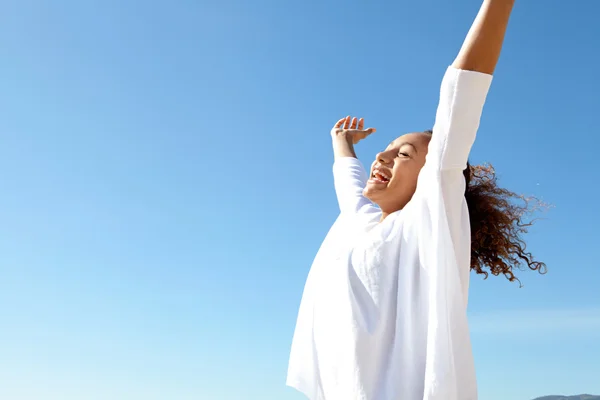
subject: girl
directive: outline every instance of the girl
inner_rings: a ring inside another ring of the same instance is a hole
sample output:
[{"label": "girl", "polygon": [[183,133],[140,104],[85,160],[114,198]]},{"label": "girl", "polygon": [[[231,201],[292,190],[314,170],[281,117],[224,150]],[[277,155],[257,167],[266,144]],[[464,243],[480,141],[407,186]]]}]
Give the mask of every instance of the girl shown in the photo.
[{"label": "girl", "polygon": [[339,120],[331,131],[335,156],[334,181],[341,212],[318,252],[306,282],[291,351],[287,383],[314,400],[474,400],[478,397],[466,313],[470,268],[481,274],[503,274],[514,281],[513,269],[523,262],[532,270],[543,270],[544,264],[533,261],[520,237],[524,230],[520,219],[528,207],[509,202],[516,194],[497,187],[493,170],[485,167],[470,167],[467,161],[500,52],[514,0],[485,0],[457,57],[443,78],[435,124],[432,131],[409,133],[398,138],[376,157],[368,175],[356,157],[353,146],[376,130],[364,128],[364,120],[347,117]]}]

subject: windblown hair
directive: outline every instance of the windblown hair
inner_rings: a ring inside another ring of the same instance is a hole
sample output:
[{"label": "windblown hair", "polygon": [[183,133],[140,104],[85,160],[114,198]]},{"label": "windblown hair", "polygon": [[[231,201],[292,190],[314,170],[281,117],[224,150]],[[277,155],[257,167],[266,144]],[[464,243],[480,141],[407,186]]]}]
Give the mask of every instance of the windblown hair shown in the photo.
[{"label": "windblown hair", "polygon": [[[526,244],[523,238],[534,221],[526,218],[544,206],[537,198],[524,196],[498,186],[494,168],[490,165],[480,165],[472,166],[467,162],[467,167],[463,172],[466,184],[465,196],[469,212],[471,231],[471,256],[470,267],[478,274],[484,274],[486,279],[490,274],[497,276],[502,274],[510,281],[519,281],[514,273],[516,269],[525,269],[536,270],[542,274],[546,273],[546,266],[543,262],[535,261],[531,253],[526,251]],[[431,129],[424,133],[432,134]]]}]

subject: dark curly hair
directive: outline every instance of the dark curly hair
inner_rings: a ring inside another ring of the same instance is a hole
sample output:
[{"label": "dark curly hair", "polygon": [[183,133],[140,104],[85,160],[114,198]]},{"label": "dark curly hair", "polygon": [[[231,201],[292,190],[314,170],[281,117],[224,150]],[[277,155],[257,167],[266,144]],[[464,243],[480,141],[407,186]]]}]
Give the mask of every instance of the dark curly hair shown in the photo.
[{"label": "dark curly hair", "polygon": [[[498,186],[494,167],[488,164],[472,166],[467,162],[467,167],[463,172],[466,183],[465,197],[467,202],[471,228],[471,256],[470,267],[478,274],[484,274],[486,279],[490,274],[497,276],[502,274],[510,281],[519,281],[514,274],[515,269],[525,269],[536,270],[542,274],[546,273],[546,267],[545,263],[534,260],[532,254],[526,251],[526,245],[522,237],[535,220],[526,220],[527,216],[546,206],[535,197],[527,197]],[[424,132],[431,135],[433,131],[429,130]]]}]

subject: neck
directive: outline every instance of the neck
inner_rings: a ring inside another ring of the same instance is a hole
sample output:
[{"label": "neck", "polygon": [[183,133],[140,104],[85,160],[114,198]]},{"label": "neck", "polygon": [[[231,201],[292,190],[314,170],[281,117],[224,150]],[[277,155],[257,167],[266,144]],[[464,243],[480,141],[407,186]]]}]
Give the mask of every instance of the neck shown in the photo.
[{"label": "neck", "polygon": [[403,207],[404,206],[397,208],[384,208],[380,207],[381,211],[381,216],[380,223],[384,221],[385,217],[386,218],[393,213],[394,213],[402,209]]},{"label": "neck", "polygon": [[384,219],[388,217],[391,213],[389,212],[382,211],[381,220],[380,218],[380,223],[384,221]]},{"label": "neck", "polygon": [[380,204],[383,202],[377,202],[373,200],[370,200],[374,202],[373,203],[377,204],[380,210],[381,210],[381,214],[380,223],[390,215],[402,209],[403,209],[406,204],[407,203],[394,203],[388,203]]}]

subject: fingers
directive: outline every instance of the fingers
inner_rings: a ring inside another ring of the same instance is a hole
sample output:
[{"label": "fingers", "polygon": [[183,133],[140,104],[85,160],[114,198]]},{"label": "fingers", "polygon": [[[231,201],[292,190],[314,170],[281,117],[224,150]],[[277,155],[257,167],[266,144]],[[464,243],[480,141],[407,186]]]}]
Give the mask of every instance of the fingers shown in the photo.
[{"label": "fingers", "polygon": [[354,135],[353,136],[353,140],[354,144],[355,144],[366,138],[369,135],[364,131],[356,131],[358,132]]},{"label": "fingers", "polygon": [[352,129],[346,130],[344,131],[348,134],[355,136],[362,138],[361,139],[377,131],[376,130],[375,128],[367,128],[369,129],[360,130],[356,129],[352,130]]},{"label": "fingers", "polygon": [[365,138],[375,132],[376,132],[376,128],[370,128],[364,129],[364,118],[359,118],[348,116],[337,121],[333,129],[336,130],[336,134],[345,131],[345,133],[352,136],[355,143]]},{"label": "fingers", "polygon": [[336,125],[335,123],[334,128],[341,128],[342,124],[346,121],[346,117],[343,118],[336,122]]},{"label": "fingers", "polygon": [[363,139],[369,136],[373,133],[377,131],[376,130],[375,128],[369,128],[360,131],[363,133]]},{"label": "fingers", "polygon": [[376,130],[375,128],[369,128],[365,129],[361,129],[363,130],[356,129],[352,129],[346,130],[347,132],[348,133],[355,135],[353,134],[361,134],[363,133],[368,135],[373,133],[377,131]]},{"label": "fingers", "polygon": [[351,118],[350,116],[347,116],[345,119],[343,127],[343,129],[349,129],[350,126]]},{"label": "fingers", "polygon": [[334,126],[334,128],[352,129],[355,130],[355,129],[362,130],[364,129],[364,118],[359,119],[355,117],[348,116],[339,120],[338,120]]}]

